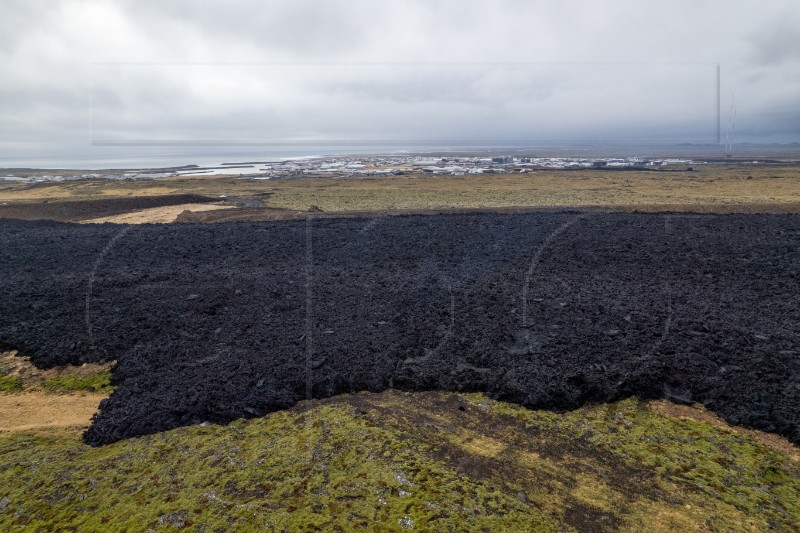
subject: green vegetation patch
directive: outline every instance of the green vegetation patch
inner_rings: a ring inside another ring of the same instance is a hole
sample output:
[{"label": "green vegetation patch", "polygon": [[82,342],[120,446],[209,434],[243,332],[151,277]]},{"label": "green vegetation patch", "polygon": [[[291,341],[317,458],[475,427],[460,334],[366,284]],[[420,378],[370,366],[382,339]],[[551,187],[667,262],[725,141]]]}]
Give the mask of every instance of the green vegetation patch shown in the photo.
[{"label": "green vegetation patch", "polygon": [[652,412],[646,403],[634,399],[562,413],[534,411],[491,400],[480,394],[408,393],[388,392],[380,394],[362,393],[303,403],[294,409],[224,426],[193,426],[90,449],[74,434],[65,432],[0,434],[0,529],[108,531],[141,530],[171,531],[186,528],[203,531],[408,530],[437,531],[695,531],[796,531],[800,522],[800,469],[797,462],[745,435],[698,422],[674,420]]},{"label": "green vegetation patch", "polygon": [[[524,425],[528,434],[545,435],[549,443],[562,441],[568,454],[582,463],[621,463],[614,470],[637,469],[647,473],[650,496],[640,489],[645,497],[628,507],[626,521],[633,527],[650,528],[654,517],[660,517],[674,529],[706,529],[714,531],[753,531],[774,530],[795,531],[800,525],[800,464],[776,450],[769,448],[747,435],[691,420],[677,420],[657,414],[634,397],[614,404],[587,406],[566,414],[529,410],[499,402],[492,402],[492,410],[513,417]],[[593,498],[603,499],[603,492],[593,486]],[[633,488],[641,478],[627,481]]]},{"label": "green vegetation patch", "polygon": [[255,530],[301,531],[321,529],[339,531],[380,527],[396,530],[413,529],[500,531],[555,531],[555,522],[544,513],[485,483],[471,480],[443,462],[427,457],[426,446],[388,428],[376,427],[352,408],[324,406],[303,413],[281,412],[256,420],[235,422],[226,427],[214,426],[184,428],[148,437],[138,438],[95,449],[80,444],[75,436],[19,434],[0,436],[0,502],[0,531],[20,527],[36,530],[79,528],[86,531],[175,530],[184,527],[201,527],[208,531]]},{"label": "green vegetation patch", "polygon": [[15,392],[21,391],[23,388],[23,381],[21,377],[15,376],[4,376],[0,375],[0,393]]},{"label": "green vegetation patch", "polygon": [[95,374],[84,376],[73,375],[61,376],[47,380],[40,386],[46,391],[52,393],[87,392],[111,392],[113,389],[110,382],[111,378],[111,374],[110,370],[105,370]]}]

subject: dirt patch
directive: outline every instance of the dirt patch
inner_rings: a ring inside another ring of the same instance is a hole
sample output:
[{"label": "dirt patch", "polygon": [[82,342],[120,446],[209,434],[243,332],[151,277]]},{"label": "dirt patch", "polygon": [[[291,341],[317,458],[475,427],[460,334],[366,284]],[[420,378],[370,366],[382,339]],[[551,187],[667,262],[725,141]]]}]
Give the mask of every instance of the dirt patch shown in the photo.
[{"label": "dirt patch", "polygon": [[176,196],[175,192],[180,192],[180,189],[167,186],[155,185],[151,185],[146,187],[138,187],[126,189],[101,188],[101,194],[108,196],[130,196],[134,197],[143,196]]},{"label": "dirt patch", "polygon": [[199,225],[120,226],[4,221],[0,227],[0,273],[0,348],[17,349],[41,367],[116,358],[113,380],[119,389],[105,402],[86,438],[92,445],[204,421],[225,422],[285,408],[306,397],[322,398],[349,391],[411,390],[483,391],[492,397],[535,408],[571,409],[588,402],[606,402],[633,396],[703,404],[730,422],[781,434],[793,442],[800,442],[800,362],[797,336],[800,217],[789,215],[669,215],[561,212],[511,215],[470,214]]},{"label": "dirt patch", "polygon": [[98,410],[98,406],[105,396],[97,394],[69,395],[52,395],[41,392],[26,392],[15,394],[0,394],[0,432],[12,432],[71,427],[85,428],[90,424],[92,417]]},{"label": "dirt patch", "polygon": [[193,213],[205,211],[216,211],[234,208],[235,206],[226,206],[218,203],[212,204],[180,204],[172,206],[152,208],[106,217],[84,220],[81,223],[102,223],[133,224],[156,223],[168,223],[175,222],[179,215],[186,213]]},{"label": "dirt patch", "polygon": [[0,376],[20,379],[21,390],[10,394],[0,393],[0,432],[11,432],[63,428],[85,428],[90,424],[92,417],[98,410],[100,402],[107,397],[108,393],[93,393],[69,391],[69,394],[52,394],[64,390],[64,385],[95,377],[109,370],[113,362],[102,364],[85,363],[79,366],[66,365],[45,369],[40,369],[34,366],[27,357],[18,356],[14,351],[0,353]]}]

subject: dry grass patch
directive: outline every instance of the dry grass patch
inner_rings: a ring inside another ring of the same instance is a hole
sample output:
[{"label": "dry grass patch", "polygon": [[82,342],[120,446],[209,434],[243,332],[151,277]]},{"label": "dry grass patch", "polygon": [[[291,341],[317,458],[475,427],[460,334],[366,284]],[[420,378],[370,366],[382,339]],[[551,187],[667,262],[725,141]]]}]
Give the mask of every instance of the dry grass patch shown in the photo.
[{"label": "dry grass patch", "polygon": [[184,204],[169,206],[145,209],[117,215],[86,220],[81,221],[81,223],[103,223],[134,224],[159,223],[168,223],[175,222],[178,216],[185,211],[198,212],[233,208],[236,206],[215,203],[211,204]]},{"label": "dry grass patch", "polygon": [[24,392],[16,394],[0,394],[0,432],[17,432],[58,428],[73,428],[81,430],[89,426],[92,416],[97,412],[100,401],[105,398],[106,394],[86,394],[54,395],[41,392]]}]

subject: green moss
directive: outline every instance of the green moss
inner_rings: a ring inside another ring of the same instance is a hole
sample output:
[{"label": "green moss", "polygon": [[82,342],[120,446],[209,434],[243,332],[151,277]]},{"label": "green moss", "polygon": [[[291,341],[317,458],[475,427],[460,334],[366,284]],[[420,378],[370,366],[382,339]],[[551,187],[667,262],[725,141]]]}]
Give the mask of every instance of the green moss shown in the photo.
[{"label": "green moss", "polygon": [[60,376],[46,381],[42,384],[42,388],[46,391],[52,393],[85,392],[111,392],[112,388],[110,381],[111,375],[110,370],[105,370],[89,376]]},{"label": "green moss", "polygon": [[[584,407],[575,411],[560,414],[529,410],[497,402],[492,405],[494,411],[516,417],[530,429],[549,432],[551,440],[573,440],[615,459],[632,468],[644,468],[655,474],[656,488],[667,494],[680,494],[681,504],[688,508],[704,508],[704,522],[725,530],[792,529],[800,525],[800,468],[783,454],[767,447],[746,435],[721,429],[710,424],[686,420],[677,420],[659,415],[634,397],[614,404]],[[647,504],[633,510],[630,517],[631,522],[645,523],[647,518],[643,513],[652,513],[655,506]]]},{"label": "green moss", "polygon": [[15,376],[0,376],[0,392],[16,392],[22,390],[23,386],[23,382],[22,378]]},{"label": "green moss", "polygon": [[415,529],[504,531],[554,531],[555,523],[548,516],[487,484],[472,481],[441,462],[425,457],[425,447],[390,430],[373,426],[351,409],[340,407],[322,407],[303,414],[277,413],[263,419],[218,426],[185,428],[94,449],[81,445],[74,436],[50,435],[9,435],[0,437],[0,498],[8,498],[7,511],[0,514],[0,530],[23,526],[32,530],[53,528],[111,531],[173,525],[203,525],[208,530],[268,530],[295,531],[321,528],[331,530],[373,529],[376,523],[395,529],[412,522]]},{"label": "green moss", "polygon": [[563,413],[527,410],[474,395],[389,393],[348,395],[225,426],[193,426],[92,449],[82,444],[75,433],[0,434],[0,503],[0,530],[165,530],[202,527],[207,531],[249,530],[304,531],[400,530],[413,524],[414,530],[535,531],[600,529],[638,531],[697,530],[795,530],[800,519],[800,484],[796,463],[748,437],[700,423],[676,421],[656,414],[636,399]]}]

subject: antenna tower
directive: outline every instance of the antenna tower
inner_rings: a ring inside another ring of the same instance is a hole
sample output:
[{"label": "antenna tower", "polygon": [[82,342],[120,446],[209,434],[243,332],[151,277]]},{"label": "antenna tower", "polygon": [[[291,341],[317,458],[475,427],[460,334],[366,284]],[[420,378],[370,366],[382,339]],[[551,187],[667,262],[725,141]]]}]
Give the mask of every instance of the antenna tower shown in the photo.
[{"label": "antenna tower", "polygon": [[734,101],[735,95],[732,95],[730,108],[729,115],[729,119],[728,130],[726,135],[725,152],[725,158],[732,158],[732,151],[733,147],[735,130],[736,120],[736,109],[734,106]]}]

